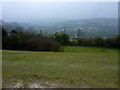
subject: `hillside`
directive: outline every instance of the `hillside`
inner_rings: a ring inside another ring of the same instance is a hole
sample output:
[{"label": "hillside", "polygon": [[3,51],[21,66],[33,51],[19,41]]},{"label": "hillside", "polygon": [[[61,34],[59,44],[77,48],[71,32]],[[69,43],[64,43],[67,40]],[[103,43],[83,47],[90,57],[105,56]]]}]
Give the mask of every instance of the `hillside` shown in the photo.
[{"label": "hillside", "polygon": [[20,51],[15,51],[3,50],[3,58],[2,65],[4,66],[2,72],[3,70],[3,88],[53,88],[117,88],[118,86],[118,55],[117,50],[113,49],[100,48],[84,47],[70,47],[65,46],[64,48],[65,52],[40,52]]},{"label": "hillside", "polygon": [[118,35],[118,20],[115,18],[96,18],[92,19],[86,19],[70,20],[62,21],[62,20],[57,22],[53,21],[50,24],[50,20],[48,24],[47,21],[42,20],[44,21],[43,24],[41,20],[35,22],[35,19],[33,23],[31,19],[31,22],[27,23],[15,22],[8,22],[10,23],[3,22],[3,27],[7,29],[5,30],[11,31],[13,29],[20,30],[31,31],[36,33],[40,31],[40,30],[49,35],[49,34],[53,34],[55,32],[61,32],[63,29],[66,30],[67,34],[69,34],[70,37],[74,37],[76,35],[77,31],[76,31],[79,27],[82,28],[82,32],[84,37],[89,37],[94,36],[94,37],[98,36],[105,37],[114,37],[117,33]]}]

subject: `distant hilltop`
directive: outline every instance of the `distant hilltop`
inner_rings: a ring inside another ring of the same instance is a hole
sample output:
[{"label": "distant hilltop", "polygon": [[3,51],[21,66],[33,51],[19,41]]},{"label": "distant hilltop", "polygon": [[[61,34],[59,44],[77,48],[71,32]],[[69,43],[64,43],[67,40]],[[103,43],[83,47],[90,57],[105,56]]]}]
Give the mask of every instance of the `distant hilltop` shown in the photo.
[{"label": "distant hilltop", "polygon": [[[85,19],[69,20],[59,20],[55,22],[53,20],[51,24],[49,20],[49,24],[46,19],[44,22],[44,20],[37,20],[35,23],[35,19],[33,23],[32,20],[30,22],[26,23],[24,21],[24,23],[17,21],[19,22],[7,22],[0,20],[0,22],[4,22],[2,24],[4,28],[8,31],[12,31],[10,30],[14,29],[27,31],[31,31],[37,33],[37,32],[41,32],[41,31],[46,33],[47,34],[53,34],[55,32],[62,32],[64,30],[72,39],[72,37],[76,37],[77,31],[76,29],[82,28],[82,31],[81,32],[83,37],[89,37],[93,36],[92,37],[96,36],[107,37],[114,37],[117,33],[118,35],[118,19],[116,18],[95,18],[91,19]],[[43,21],[43,24],[42,22]]]}]

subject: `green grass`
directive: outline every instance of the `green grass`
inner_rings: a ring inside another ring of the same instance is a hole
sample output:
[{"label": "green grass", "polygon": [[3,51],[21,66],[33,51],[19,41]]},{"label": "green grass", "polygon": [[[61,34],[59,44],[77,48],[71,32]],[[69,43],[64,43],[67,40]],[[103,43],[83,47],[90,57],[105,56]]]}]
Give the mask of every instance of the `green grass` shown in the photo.
[{"label": "green grass", "polygon": [[100,48],[86,47],[78,47],[68,46],[64,46],[64,52],[40,52],[20,51],[13,51],[3,50],[3,87],[12,87],[11,83],[15,83],[21,80],[23,84],[23,87],[29,87],[29,83],[32,82],[39,82],[43,85],[47,87],[49,85],[45,83],[48,82],[56,85],[53,87],[60,87],[73,88],[77,87],[84,88],[117,88],[118,86],[118,54],[117,50],[113,49]]},{"label": "green grass", "polygon": [[73,52],[86,53],[116,53],[117,51],[117,49],[108,48],[104,48],[92,47],[87,47],[81,46],[83,47],[77,46],[63,46],[64,50],[64,52]]}]

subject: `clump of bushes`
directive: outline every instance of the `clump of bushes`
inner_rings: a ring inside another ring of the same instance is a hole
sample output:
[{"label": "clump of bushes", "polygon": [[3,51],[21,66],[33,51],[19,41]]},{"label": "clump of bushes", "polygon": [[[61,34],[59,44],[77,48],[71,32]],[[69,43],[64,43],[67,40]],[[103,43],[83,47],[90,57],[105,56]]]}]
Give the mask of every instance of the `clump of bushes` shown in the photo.
[{"label": "clump of bushes", "polygon": [[61,47],[61,45],[57,42],[51,39],[45,38],[39,38],[35,37],[35,38],[28,39],[26,43],[26,50],[35,51],[53,51],[57,52],[60,51]]},{"label": "clump of bushes", "polygon": [[63,45],[80,46],[87,46],[98,47],[115,48],[119,48],[120,46],[120,35],[115,36],[117,37],[111,38],[81,38],[75,39],[71,41],[69,40],[69,36],[67,34],[63,33],[55,33],[52,38],[46,38],[42,36],[42,37],[38,35],[32,34],[34,33],[24,32],[17,32],[16,30],[12,30],[8,35],[8,32],[4,29],[2,27],[2,47],[3,49],[16,50],[21,50],[38,51],[53,51],[57,52],[60,51],[64,51],[61,48],[61,44]]},{"label": "clump of bushes", "polygon": [[81,38],[77,40],[77,45],[80,46],[87,46],[100,47],[113,48],[119,48],[120,46],[120,35],[115,36],[117,37],[111,38],[105,38],[107,39],[101,38],[92,38],[84,39],[86,38]]},{"label": "clump of bushes", "polygon": [[78,46],[77,41],[69,41],[69,45],[72,46],[77,46],[77,44]]},{"label": "clump of bushes", "polygon": [[55,33],[53,37],[53,39],[54,39],[63,45],[69,45],[69,36],[67,34],[63,33]]},{"label": "clump of bushes", "polygon": [[19,33],[16,31],[15,30],[10,32],[10,34],[9,36],[5,29],[2,29],[2,35],[3,33],[2,37],[3,35],[2,44],[3,44],[2,47],[3,49],[14,50],[21,50],[36,51],[52,51],[59,52],[61,49],[61,44],[58,42],[52,39],[43,37],[40,37],[34,34],[30,33],[23,32]]}]

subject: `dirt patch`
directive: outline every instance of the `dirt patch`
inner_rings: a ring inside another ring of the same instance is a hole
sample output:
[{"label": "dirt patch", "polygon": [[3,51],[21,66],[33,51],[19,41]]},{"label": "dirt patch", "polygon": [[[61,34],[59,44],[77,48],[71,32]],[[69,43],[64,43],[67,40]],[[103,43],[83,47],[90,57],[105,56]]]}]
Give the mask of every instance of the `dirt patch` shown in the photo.
[{"label": "dirt patch", "polygon": [[29,83],[29,88],[47,88],[39,83],[33,82],[35,83]]},{"label": "dirt patch", "polygon": [[19,80],[16,82],[12,82],[7,85],[6,85],[2,88],[24,88],[23,81]]},{"label": "dirt patch", "polygon": [[48,86],[50,87],[48,88],[57,88],[57,83],[53,82],[45,82],[45,85]]},{"label": "dirt patch", "polygon": [[14,88],[22,88],[23,86],[23,82],[21,81],[17,82],[13,87]]},{"label": "dirt patch", "polygon": [[34,77],[29,80],[24,81],[24,80],[12,77],[12,75],[8,77],[10,77],[10,78],[9,82],[5,84],[3,82],[3,88],[57,88],[59,84],[58,81],[52,81],[52,82],[45,79],[42,79],[38,76],[36,75],[32,76]]},{"label": "dirt patch", "polygon": [[29,88],[56,88],[57,86],[56,87],[57,84],[49,82],[36,82],[38,81],[29,83],[28,87],[29,85]]}]

